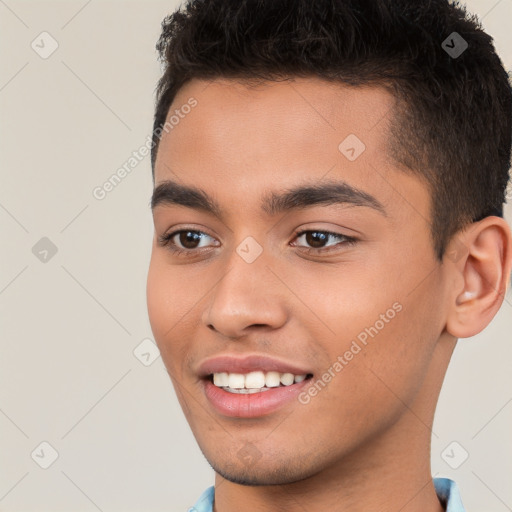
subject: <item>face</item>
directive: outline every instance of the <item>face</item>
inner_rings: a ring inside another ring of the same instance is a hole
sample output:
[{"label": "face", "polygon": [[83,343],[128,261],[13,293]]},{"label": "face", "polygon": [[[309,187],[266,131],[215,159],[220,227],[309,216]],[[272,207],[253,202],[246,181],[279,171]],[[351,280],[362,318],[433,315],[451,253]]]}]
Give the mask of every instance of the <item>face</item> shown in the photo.
[{"label": "face", "polygon": [[[248,87],[231,80],[191,81],[179,92],[169,112],[170,129],[163,133],[156,163],[153,213],[155,232],[147,285],[147,303],[152,330],[187,420],[204,455],[219,474],[235,482],[258,484],[291,483],[339,466],[361,447],[393,430],[413,408],[421,416],[419,401],[444,324],[443,302],[446,295],[444,269],[436,260],[430,236],[430,199],[428,188],[415,176],[397,168],[388,155],[388,123],[394,102],[392,96],[380,88],[350,88],[312,78]],[[201,190],[190,195],[190,187]]]}]

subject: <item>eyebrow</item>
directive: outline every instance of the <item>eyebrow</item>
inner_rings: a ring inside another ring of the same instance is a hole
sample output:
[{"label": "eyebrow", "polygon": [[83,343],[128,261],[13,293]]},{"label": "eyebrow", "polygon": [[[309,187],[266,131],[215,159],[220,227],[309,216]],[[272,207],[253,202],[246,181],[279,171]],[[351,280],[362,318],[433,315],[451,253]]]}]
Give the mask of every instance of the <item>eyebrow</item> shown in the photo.
[{"label": "eyebrow", "polygon": [[[261,210],[272,217],[282,213],[317,206],[342,205],[347,204],[353,206],[368,207],[374,209],[384,216],[387,216],[385,208],[375,197],[343,181],[331,181],[324,183],[299,186],[281,192],[269,191],[262,196]],[[153,210],[160,205],[178,205],[206,212],[222,220],[223,216],[223,211],[217,201],[203,190],[194,186],[181,184],[171,180],[166,180],[157,185],[154,189],[151,200],[151,209]]]}]

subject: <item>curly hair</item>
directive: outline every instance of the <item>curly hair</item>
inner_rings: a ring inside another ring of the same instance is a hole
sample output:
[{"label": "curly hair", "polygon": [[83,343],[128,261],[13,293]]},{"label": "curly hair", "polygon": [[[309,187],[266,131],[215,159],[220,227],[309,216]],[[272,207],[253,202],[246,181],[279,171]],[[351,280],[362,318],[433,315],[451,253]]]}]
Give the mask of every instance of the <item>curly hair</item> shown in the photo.
[{"label": "curly hair", "polygon": [[[431,231],[434,249],[441,261],[450,237],[465,226],[491,215],[502,216],[509,174],[511,150],[512,91],[508,75],[494,47],[492,38],[484,32],[477,18],[469,14],[459,3],[446,0],[191,0],[162,21],[162,31],[156,46],[164,71],[157,85],[151,159],[154,182],[156,156],[163,127],[171,105],[179,89],[192,79],[232,78],[244,82],[276,81],[299,77],[316,77],[350,86],[374,85],[387,88],[397,100],[389,132],[389,154],[401,169],[414,173],[426,183],[431,195]],[[448,50],[455,47],[455,41],[468,47],[458,56]]]}]

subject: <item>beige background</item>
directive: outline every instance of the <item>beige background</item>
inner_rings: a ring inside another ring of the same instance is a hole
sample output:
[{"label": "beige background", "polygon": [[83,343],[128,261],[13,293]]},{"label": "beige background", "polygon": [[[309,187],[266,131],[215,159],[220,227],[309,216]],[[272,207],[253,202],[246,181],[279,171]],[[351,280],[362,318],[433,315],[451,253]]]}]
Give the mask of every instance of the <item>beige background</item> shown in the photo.
[{"label": "beige background", "polygon": [[[55,2],[0,0],[0,153],[1,157],[0,222],[2,241],[0,276],[0,511],[184,511],[213,480],[214,475],[196,445],[183,416],[162,363],[145,340],[152,337],[146,310],[145,287],[153,230],[149,206],[152,186],[149,155],[103,200],[94,199],[93,188],[100,186],[144,143],[151,130],[155,84],[160,72],[154,47],[163,17],[177,6],[176,1],[67,1]],[[499,314],[483,334],[458,343],[441,397],[432,442],[433,474],[457,480],[467,511],[505,512],[512,509],[512,389],[511,362],[512,298],[510,292]],[[484,27],[492,34],[508,70],[512,67],[512,0],[471,0],[468,4],[483,20]],[[44,253],[48,243],[45,236],[58,248],[56,254]],[[57,43],[57,50],[46,58],[40,57]],[[449,466],[459,464],[466,452],[470,455],[456,470]]]}]

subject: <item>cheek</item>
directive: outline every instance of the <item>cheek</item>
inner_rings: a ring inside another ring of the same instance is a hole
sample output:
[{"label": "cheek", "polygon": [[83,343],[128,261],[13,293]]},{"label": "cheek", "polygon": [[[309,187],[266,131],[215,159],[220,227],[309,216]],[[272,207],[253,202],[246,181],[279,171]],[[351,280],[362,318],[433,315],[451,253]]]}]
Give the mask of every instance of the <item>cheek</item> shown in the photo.
[{"label": "cheek", "polygon": [[[399,314],[393,306],[401,295],[390,287],[383,278],[381,269],[373,269],[354,264],[337,268],[323,268],[309,269],[309,277],[306,281],[298,275],[288,280],[298,284],[293,289],[297,296],[304,298],[304,302],[309,308],[301,317],[303,322],[308,321],[310,329],[316,330],[318,340],[332,344],[333,351],[338,355],[339,351],[352,340],[358,337],[363,340],[370,338],[368,330],[375,332],[375,324],[379,332],[385,331]],[[380,315],[384,315],[383,321]]]},{"label": "cheek", "polygon": [[[358,376],[364,382],[368,377],[385,394],[391,394],[386,389],[386,384],[411,399],[425,375],[437,340],[442,329],[439,314],[439,276],[434,271],[426,281],[423,274],[415,269],[427,267],[431,269],[435,262],[429,262],[430,266],[414,262],[400,261],[396,258],[387,257],[383,262],[346,272],[341,268],[328,276],[317,274],[313,280],[316,286],[308,291],[308,302],[323,322],[310,315],[309,329],[317,333],[318,345],[327,350],[330,364],[334,363],[338,356],[345,356],[350,366],[358,367],[362,373]],[[357,392],[364,393],[364,387],[356,386]],[[326,335],[326,324],[331,332]]]},{"label": "cheek", "polygon": [[[388,299],[379,301],[380,307],[373,311],[373,317],[367,316],[368,325],[355,337],[366,341],[362,352],[365,368],[361,369],[368,375],[373,398],[379,399],[376,408],[388,407],[392,409],[397,407],[401,408],[403,402],[409,406],[413,403],[428,374],[435,348],[442,329],[442,320],[439,314],[441,308],[436,291],[435,276],[432,280],[415,293],[410,293],[411,287],[401,284],[387,294]],[[390,304],[396,298],[393,308]]]},{"label": "cheek", "polygon": [[157,343],[162,339],[165,332],[165,325],[170,326],[170,318],[173,314],[173,310],[170,299],[169,287],[167,281],[163,278],[161,265],[152,257],[148,273],[147,281],[146,294],[148,313],[150,324]]},{"label": "cheek", "polygon": [[168,336],[172,337],[175,330],[180,328],[179,320],[189,314],[202,294],[199,284],[192,274],[183,267],[169,264],[161,250],[153,250],[148,273],[146,291],[148,312],[151,325],[157,332],[153,332],[161,339]]},{"label": "cheek", "polygon": [[178,272],[172,269],[157,257],[152,256],[147,279],[146,295],[149,320],[155,341],[159,349],[167,370],[174,372],[173,366],[180,361],[179,354],[186,345],[186,337],[183,332],[185,323],[183,319],[187,315],[186,302]]}]

